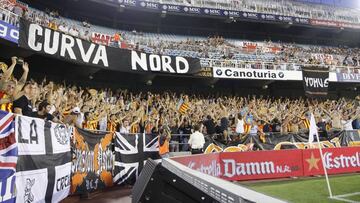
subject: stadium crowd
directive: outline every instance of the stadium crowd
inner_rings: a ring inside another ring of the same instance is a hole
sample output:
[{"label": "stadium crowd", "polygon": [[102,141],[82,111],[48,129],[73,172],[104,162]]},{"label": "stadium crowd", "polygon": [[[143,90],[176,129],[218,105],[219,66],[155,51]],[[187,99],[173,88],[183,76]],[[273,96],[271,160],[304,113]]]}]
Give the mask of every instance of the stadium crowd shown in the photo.
[{"label": "stadium crowd", "polygon": [[[292,100],[284,98],[279,99],[258,97],[243,97],[219,95],[191,95],[166,92],[159,94],[148,92],[131,92],[125,89],[112,90],[108,89],[93,89],[70,85],[60,84],[45,80],[39,83],[31,80],[27,82],[27,77],[29,70],[29,65],[21,59],[12,56],[12,64],[8,67],[5,63],[1,63],[2,73],[0,85],[1,91],[0,109],[23,115],[45,119],[91,130],[114,131],[122,133],[157,133],[162,129],[167,129],[170,134],[191,134],[194,125],[203,124],[202,133],[209,135],[220,135],[221,139],[227,141],[239,135],[254,134],[281,133],[280,134],[306,132],[309,128],[308,112],[314,112],[319,131],[334,131],[360,129],[360,112],[359,97],[355,100],[349,100],[344,98],[337,100],[321,100],[296,99]],[[17,64],[21,65],[23,69],[23,76],[18,81],[12,74]],[[170,140],[176,143],[187,143],[186,137],[174,136]]]},{"label": "stadium crowd", "polygon": [[[221,139],[227,141],[239,135],[275,133],[291,133],[306,132],[309,127],[308,112],[314,112],[319,129],[324,132],[331,130],[351,130],[360,128],[359,110],[359,98],[355,100],[342,99],[335,101],[328,100],[324,101],[297,99],[293,100],[284,99],[207,95],[209,96],[179,94],[168,92],[157,94],[149,92],[131,92],[127,90],[120,90],[113,91],[108,89],[98,90],[88,88],[58,84],[45,80],[40,83],[31,80],[27,82],[27,77],[29,70],[28,64],[20,59],[13,57],[11,66],[1,63],[2,68],[0,101],[1,109],[19,114],[41,118],[91,130],[116,131],[123,133],[156,133],[165,128],[172,134],[186,135],[191,134],[193,127],[203,123],[202,133],[209,135],[220,135]],[[155,53],[166,54],[166,50],[172,49],[192,51],[194,57],[207,58],[212,58],[214,53],[218,53],[221,59],[232,61],[238,53],[251,53],[255,55],[270,53],[275,56],[271,62],[278,63],[293,63],[327,65],[339,65],[359,67],[359,48],[335,47],[305,46],[295,44],[281,43],[276,43],[269,41],[259,43],[249,42],[237,43],[219,36],[212,36],[205,40],[189,39],[177,42],[136,38],[143,40],[133,41],[133,36],[139,36],[143,33],[135,31],[125,34],[115,33],[113,38],[119,41],[125,41],[131,49],[143,50],[149,47]],[[31,21],[85,40],[91,40],[91,24],[87,21],[74,25],[69,25],[62,19],[57,11],[40,12],[24,7],[15,6],[7,0],[1,0],[1,7],[10,10]],[[12,76],[16,64],[21,64],[24,72],[22,77],[18,80]],[[172,136],[171,143],[187,143],[187,136]],[[114,43],[110,46],[119,46],[119,43]]]},{"label": "stadium crowd", "polygon": [[[358,48],[340,47],[329,47],[267,41],[261,42],[255,42],[237,41],[229,39],[225,39],[220,36],[211,36],[206,39],[201,39],[188,37],[186,40],[178,40],[172,41],[168,39],[163,39],[159,36],[157,39],[146,37],[144,33],[135,31],[129,32],[125,32],[114,30],[111,41],[108,45],[118,47],[126,44],[124,47],[141,51],[168,55],[172,55],[194,57],[203,59],[201,64],[205,67],[218,66],[217,61],[221,61],[221,65],[235,67],[270,69],[283,69],[300,70],[299,64],[310,64],[330,66],[331,71],[360,73],[360,51]],[[93,42],[92,35],[93,27],[89,22],[85,20],[76,24],[71,24],[64,18],[60,17],[59,12],[47,10],[43,12],[33,9],[16,6],[7,0],[3,0],[2,8],[8,9],[13,12],[31,21],[58,31]],[[352,67],[350,70],[343,67]],[[335,68],[342,67],[342,69]]]}]

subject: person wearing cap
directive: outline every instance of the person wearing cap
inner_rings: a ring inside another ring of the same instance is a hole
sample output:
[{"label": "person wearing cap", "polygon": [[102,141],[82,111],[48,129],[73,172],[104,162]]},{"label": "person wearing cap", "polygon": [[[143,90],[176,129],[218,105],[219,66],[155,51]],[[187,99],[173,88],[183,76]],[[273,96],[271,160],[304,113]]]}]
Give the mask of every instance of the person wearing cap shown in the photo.
[{"label": "person wearing cap", "polygon": [[40,118],[45,120],[48,121],[59,122],[59,120],[48,112],[51,110],[51,105],[45,100],[40,103],[38,107],[38,110],[35,114],[34,112],[34,117]]}]

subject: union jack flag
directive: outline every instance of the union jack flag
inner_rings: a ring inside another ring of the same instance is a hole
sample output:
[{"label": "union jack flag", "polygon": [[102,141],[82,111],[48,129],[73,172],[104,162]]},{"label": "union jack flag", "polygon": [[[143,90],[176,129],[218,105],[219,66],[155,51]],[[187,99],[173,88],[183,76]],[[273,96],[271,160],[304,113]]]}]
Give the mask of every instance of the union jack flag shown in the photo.
[{"label": "union jack flag", "polygon": [[0,111],[0,202],[7,202],[5,203],[15,202],[15,178],[16,166],[18,155],[18,150],[14,130],[14,115],[11,113],[3,111]]},{"label": "union jack flag", "polygon": [[127,184],[131,185],[134,184],[142,169],[147,159],[150,158],[155,160],[160,158],[158,151],[159,151],[158,137],[155,135],[135,134],[129,134],[123,135],[119,133],[116,133],[115,150],[115,163],[113,183],[120,185],[123,184]]}]

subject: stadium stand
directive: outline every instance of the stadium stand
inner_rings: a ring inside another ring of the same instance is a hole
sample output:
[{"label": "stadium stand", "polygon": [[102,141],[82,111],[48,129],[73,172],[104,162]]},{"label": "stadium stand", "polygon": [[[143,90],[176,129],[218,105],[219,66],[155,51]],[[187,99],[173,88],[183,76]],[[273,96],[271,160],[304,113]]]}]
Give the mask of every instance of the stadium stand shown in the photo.
[{"label": "stadium stand", "polygon": [[[15,137],[12,141],[20,146],[28,144],[22,134],[29,133],[29,140],[37,144],[39,135],[44,137],[45,154],[33,154],[27,147],[20,147],[19,165],[7,179],[13,186],[15,181],[9,181],[21,167],[28,167],[24,158],[35,156],[51,158],[57,156],[51,144],[66,146],[65,155],[68,174],[63,177],[55,175],[60,159],[53,159],[55,164],[45,167],[49,182],[45,185],[52,185],[49,190],[38,195],[38,188],[31,190],[34,180],[29,178],[27,173],[22,174],[26,183],[23,196],[31,202],[33,193],[38,197],[64,199],[68,194],[80,191],[82,195],[95,190],[129,182],[138,177],[148,155],[152,153],[166,159],[170,152],[202,153],[208,149],[205,161],[211,160],[210,166],[199,168],[218,177],[222,171],[216,161],[220,161],[220,153],[216,154],[217,159],[213,159],[211,152],[264,151],[275,149],[295,149],[291,152],[298,155],[296,165],[273,166],[273,162],[240,163],[235,166],[235,160],[226,159],[226,164],[234,164],[234,173],[227,172],[228,176],[254,175],[250,180],[266,175],[270,178],[291,177],[285,173],[299,173],[300,177],[318,175],[311,168],[319,170],[317,158],[299,149],[314,148],[309,135],[314,129],[319,133],[324,145],[335,148],[358,145],[360,137],[360,97],[357,93],[358,85],[334,86],[335,97],[309,99],[297,94],[292,88],[302,80],[306,94],[307,79],[313,80],[319,90],[329,89],[329,72],[336,76],[349,73],[349,83],[360,79],[360,48],[354,47],[277,42],[269,40],[253,41],[245,39],[229,38],[219,35],[203,36],[145,32],[134,30],[116,29],[93,24],[90,20],[80,21],[64,17],[56,10],[39,10],[15,1],[0,0],[0,21],[19,27],[21,18],[40,25],[90,42],[106,45],[108,49],[136,53],[141,52],[157,55],[160,61],[161,55],[188,57],[200,62],[202,70],[230,69],[254,71],[260,69],[267,72],[289,72],[302,75],[297,81],[290,79],[273,88],[268,88],[275,80],[261,78],[255,83],[250,76],[247,81],[240,80],[232,88],[225,85],[226,92],[216,92],[213,85],[220,79],[212,75],[205,77],[196,74],[170,75],[166,73],[119,71],[89,65],[71,60],[65,60],[36,53],[21,46],[15,48],[19,53],[11,58],[10,65],[0,61],[0,114],[7,119],[9,137]],[[354,9],[342,8],[284,0],[220,0],[149,0],[148,2],[265,13],[360,24],[360,13]],[[104,74],[105,86],[113,81],[105,76],[114,75],[117,83],[124,83],[118,75],[144,83],[131,89],[116,87],[98,88],[93,79],[95,73]],[[186,83],[188,78],[201,83],[206,83],[205,93],[186,91],[179,88],[173,91],[166,89],[166,85],[179,79]],[[167,158],[164,163],[188,183],[207,189],[207,178],[204,174],[196,173],[196,177],[202,177],[205,183],[191,182],[191,176],[181,176],[181,169],[189,174],[194,172]],[[241,191],[244,201],[275,200],[268,196],[257,195],[248,189],[228,190],[235,193]],[[164,87],[151,91],[141,87],[151,86],[155,77],[162,78],[169,77]],[[67,83],[68,75],[76,77],[79,72],[86,78],[87,82]],[[36,79],[31,78],[32,62],[43,65]],[[284,88],[294,97],[281,97],[275,93],[278,86],[288,86]],[[41,72],[45,69],[55,75],[59,71],[58,80],[50,79]],[[324,79],[319,76],[315,79],[305,75],[307,71],[327,75]],[[251,83],[256,85],[258,93],[250,89],[241,93],[233,90],[245,90]],[[4,49],[14,50],[14,44],[4,40]],[[350,88],[353,95],[340,94],[342,87]],[[240,172],[241,163],[248,167],[247,171]],[[178,191],[167,188],[167,192],[179,195]],[[97,38],[96,35],[107,35],[108,40]],[[213,187],[212,195],[221,199]],[[191,158],[188,167],[197,164]],[[202,138],[194,141],[194,134]],[[61,178],[56,180],[56,192],[53,178]],[[63,69],[52,72],[57,66]],[[33,133],[40,125],[41,131]],[[267,158],[253,154],[258,159]],[[7,188],[7,193],[16,193]],[[176,184],[174,177],[170,182]],[[220,181],[228,187],[233,186]],[[30,170],[38,170],[37,166]]]},{"label": "stadium stand", "polygon": [[[244,40],[232,39],[225,39],[219,36],[206,37],[186,36],[182,36],[171,34],[147,33],[132,31],[119,30],[93,25],[84,27],[82,22],[60,17],[61,16],[54,17],[50,13],[44,13],[35,9],[30,8],[24,13],[27,19],[45,26],[52,26],[57,29],[84,39],[91,40],[91,33],[96,32],[113,36],[117,33],[121,33],[121,40],[125,43],[128,48],[141,50],[147,53],[153,53],[164,54],[174,56],[180,56],[200,58],[204,67],[221,66],[228,66],[240,68],[280,69],[285,70],[299,70],[302,65],[306,64],[329,65],[332,71],[341,72],[359,72],[358,48],[338,47],[330,47],[282,43],[268,41],[260,42],[253,42]],[[18,24],[18,17],[12,13],[2,9],[2,14],[8,18],[7,21],[13,21],[13,24]],[[111,43],[110,46],[119,46],[119,43]],[[8,6],[7,8],[10,10],[13,8]]]},{"label": "stadium stand", "polygon": [[[319,122],[324,122],[332,128],[344,129],[346,123],[357,119],[351,115],[360,113],[346,110],[336,110],[343,107],[354,105],[354,101],[350,101],[343,99],[338,101],[315,103],[305,100],[284,101],[269,99],[226,98],[217,99],[213,96],[206,99],[200,97],[166,93],[159,95],[148,93],[133,94],[125,90],[116,93],[108,90],[85,90],[80,87],[75,87],[71,89],[50,81],[45,81],[37,85],[37,92],[32,103],[35,110],[40,110],[36,106],[41,102],[47,101],[58,120],[89,129],[107,130],[124,128],[123,123],[127,120],[126,133],[138,133],[146,129],[146,133],[151,133],[156,131],[173,117],[178,119],[171,123],[170,129],[174,129],[174,134],[179,134],[179,128],[185,124],[192,126],[196,123],[203,121],[208,115],[213,119],[217,129],[221,128],[220,116],[224,114],[226,118],[232,120],[226,128],[233,129],[237,125],[237,109],[246,109],[242,116],[251,115],[254,119],[253,123],[248,123],[251,127],[278,124],[276,132],[290,133],[288,125],[294,125],[291,129],[297,132],[306,126],[299,125],[303,114],[298,115],[281,112],[274,113],[274,109],[292,108],[292,112],[305,112],[309,106],[316,105],[321,107],[316,115]],[[177,56],[184,56],[201,58],[201,64],[205,67],[221,66],[228,67],[291,70],[300,70],[302,65],[307,64],[325,65],[334,66],[333,70],[339,72],[359,72],[358,48],[330,47],[281,43],[277,43],[269,41],[259,42],[254,42],[232,39],[225,39],[221,36],[205,37],[182,36],[166,34],[145,33],[134,31],[116,30],[99,26],[87,24],[59,16],[56,12],[44,12],[31,8],[23,9],[25,18],[31,21],[84,39],[91,40],[90,36],[84,36],[85,32],[90,33],[95,32],[107,34],[112,36],[116,33],[121,33],[121,38],[133,49],[141,50],[146,52]],[[3,21],[18,25],[18,15],[11,12],[16,8],[10,3],[3,4],[1,12]],[[176,110],[177,102],[182,98],[186,98],[186,103],[192,104],[187,116],[183,116]],[[66,118],[74,110],[83,113],[77,121]],[[154,109],[152,118],[145,118],[145,107],[150,104],[147,109]],[[225,112],[221,113],[216,109],[219,105],[224,107]],[[202,2],[208,6],[214,5],[210,2]],[[223,133],[219,129],[217,133]],[[75,98],[82,98],[76,101]],[[159,108],[163,110],[155,111]],[[352,130],[348,125],[348,130]]]},{"label": "stadium stand", "polygon": [[354,9],[346,8],[332,7],[328,5],[312,4],[307,4],[302,2],[286,0],[270,0],[265,2],[260,0],[223,0],[219,1],[207,0],[193,0],[189,1],[185,0],[184,1],[168,0],[150,0],[149,2],[165,3],[179,5],[192,6],[212,8],[221,9],[227,9],[250,12],[258,12],[272,14],[278,14],[297,17],[311,18],[315,19],[334,20],[355,23],[359,23],[359,15],[358,10]]}]

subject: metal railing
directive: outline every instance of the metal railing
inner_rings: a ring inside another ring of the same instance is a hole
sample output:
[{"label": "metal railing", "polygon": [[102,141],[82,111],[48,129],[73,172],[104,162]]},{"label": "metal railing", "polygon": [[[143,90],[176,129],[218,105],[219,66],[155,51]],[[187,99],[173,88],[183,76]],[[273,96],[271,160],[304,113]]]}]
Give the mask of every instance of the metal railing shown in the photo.
[{"label": "metal railing", "polygon": [[20,16],[19,16],[16,14],[10,11],[3,8],[0,8],[0,20],[15,26],[19,26],[19,24]]},{"label": "metal railing", "polygon": [[272,62],[254,61],[235,60],[219,59],[214,59],[202,58],[201,61],[202,68],[211,67],[237,68],[250,69],[256,69],[275,70],[300,71],[301,67],[308,66],[316,66],[329,67],[329,71],[331,72],[344,73],[360,73],[360,67],[348,66],[326,65],[307,64],[289,63],[276,63]]}]

